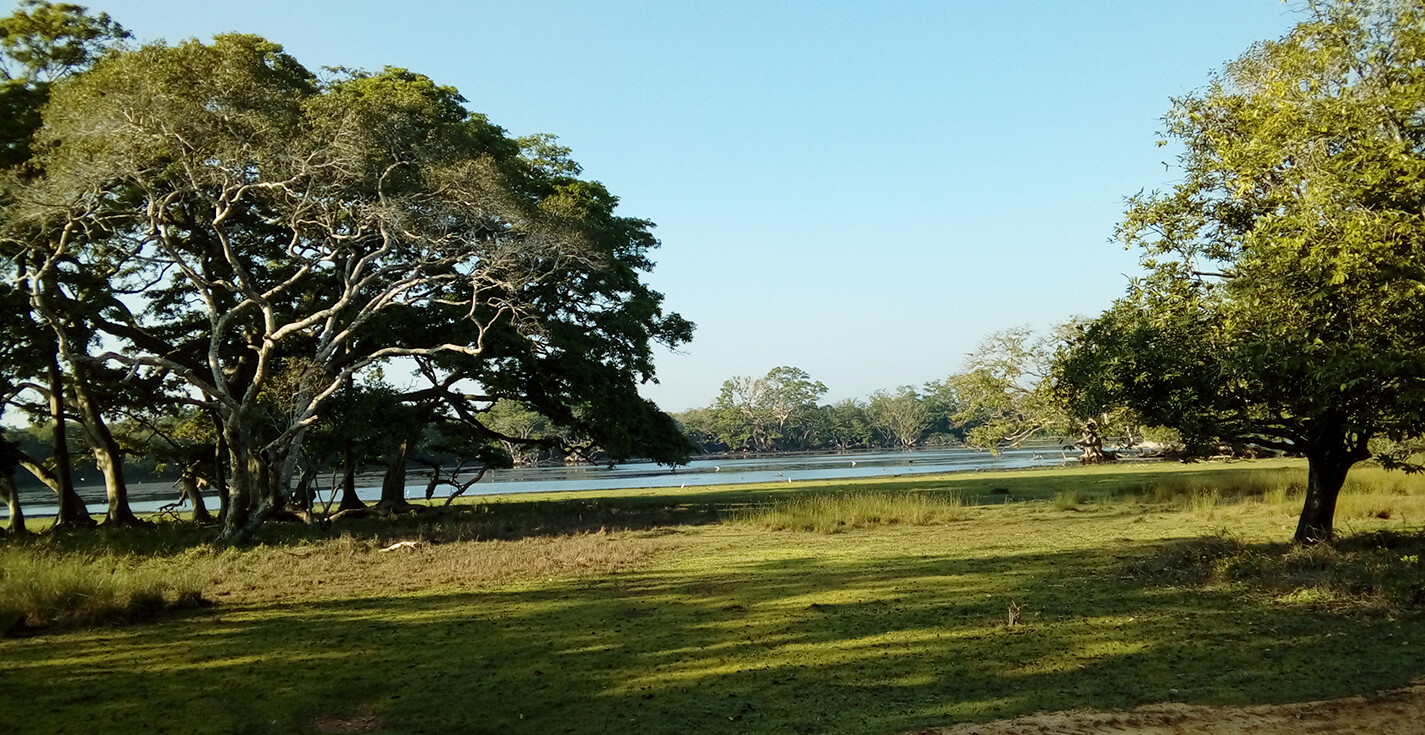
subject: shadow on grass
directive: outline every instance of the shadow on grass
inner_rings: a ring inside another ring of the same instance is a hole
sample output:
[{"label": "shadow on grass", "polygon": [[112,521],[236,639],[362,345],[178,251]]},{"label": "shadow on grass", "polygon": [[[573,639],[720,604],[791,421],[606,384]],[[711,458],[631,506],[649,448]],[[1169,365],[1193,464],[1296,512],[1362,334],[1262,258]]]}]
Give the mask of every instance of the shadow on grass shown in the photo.
[{"label": "shadow on grass", "polygon": [[[809,556],[726,565],[712,574],[669,569],[494,590],[224,609],[166,624],[6,643],[0,675],[0,730],[17,733],[55,731],[81,720],[113,731],[262,733],[359,731],[401,733],[521,732],[534,733],[642,732],[895,733],[926,726],[1078,707],[1115,709],[1168,700],[1221,704],[1305,701],[1400,686],[1425,673],[1425,658],[1409,627],[1383,619],[1355,619],[1243,598],[1222,590],[1145,584],[1122,576],[1125,561],[1152,554],[1156,545],[1121,543],[1106,549],[980,558],[905,555],[854,563]],[[1009,603],[1023,606],[1020,625],[1006,624]]]},{"label": "shadow on grass", "polygon": [[[479,540],[512,540],[605,531],[638,531],[677,526],[695,526],[718,522],[728,508],[678,497],[659,498],[599,498],[522,502],[496,502],[458,505],[446,508],[415,504],[403,512],[308,524],[292,521],[268,521],[246,545],[292,546],[346,536],[376,541],[412,539],[440,542]],[[60,553],[100,553],[169,556],[216,542],[220,526],[166,521],[127,527],[100,526],[92,529],[58,529],[22,537],[0,537],[0,545],[32,546]]]}]

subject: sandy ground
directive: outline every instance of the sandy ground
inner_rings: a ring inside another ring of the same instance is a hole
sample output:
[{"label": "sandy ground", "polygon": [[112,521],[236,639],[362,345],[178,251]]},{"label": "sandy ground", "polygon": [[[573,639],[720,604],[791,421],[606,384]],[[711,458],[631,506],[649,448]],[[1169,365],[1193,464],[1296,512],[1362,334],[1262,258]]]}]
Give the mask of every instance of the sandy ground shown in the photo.
[{"label": "sandy ground", "polygon": [[1417,735],[1425,732],[1425,685],[1417,685],[1375,695],[1296,704],[1237,707],[1214,707],[1168,703],[1151,705],[1124,712],[1074,711],[1040,714],[983,724],[969,724],[917,731],[916,735],[1234,735],[1325,735],[1364,733],[1375,735]]}]

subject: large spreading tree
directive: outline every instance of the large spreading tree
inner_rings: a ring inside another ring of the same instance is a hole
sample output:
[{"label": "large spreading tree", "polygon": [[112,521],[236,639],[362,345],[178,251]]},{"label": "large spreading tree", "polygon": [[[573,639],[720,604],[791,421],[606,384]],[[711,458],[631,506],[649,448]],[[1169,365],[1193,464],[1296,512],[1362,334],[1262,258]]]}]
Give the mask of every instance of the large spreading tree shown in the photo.
[{"label": "large spreading tree", "polygon": [[1174,101],[1167,119],[1167,137],[1181,144],[1181,182],[1172,191],[1132,196],[1118,235],[1127,246],[1141,248],[1148,273],[1110,311],[1083,329],[1058,365],[1061,390],[1082,415],[1121,403],[1137,411],[1146,423],[1177,427],[1192,444],[1249,441],[1306,455],[1310,477],[1295,540],[1307,543],[1331,538],[1336,501],[1350,467],[1372,456],[1372,440],[1404,439],[1425,431],[1425,7],[1407,0],[1310,2],[1305,20],[1283,39],[1258,44],[1229,65],[1206,89]]},{"label": "large spreading tree", "polygon": [[730,448],[762,452],[805,447],[809,425],[800,419],[817,410],[817,403],[827,390],[826,385],[812,379],[805,371],[795,367],[781,366],[772,369],[762,378],[738,376],[724,382],[712,408],[718,437]]},{"label": "large spreading tree", "polygon": [[22,267],[18,282],[67,363],[93,370],[121,367],[130,378],[181,382],[175,396],[211,413],[226,460],[225,535],[243,536],[286,503],[307,434],[333,413],[356,378],[397,358],[421,359],[436,382],[407,412],[461,405],[478,431],[480,413],[504,398],[528,404],[618,458],[637,455],[670,462],[686,460],[689,447],[669,418],[636,394],[636,383],[653,378],[650,343],[676,345],[690,338],[691,324],[661,310],[661,296],[641,282],[654,241],[647,221],[614,215],[617,199],[596,182],[578,179],[579,168],[547,137],[516,139],[466,107],[456,91],[401,68],[317,78],[275,44],[253,36],[228,35],[207,43],[154,44],[109,55],[84,73],[56,83],[31,147],[35,174],[9,178],[3,239]]}]

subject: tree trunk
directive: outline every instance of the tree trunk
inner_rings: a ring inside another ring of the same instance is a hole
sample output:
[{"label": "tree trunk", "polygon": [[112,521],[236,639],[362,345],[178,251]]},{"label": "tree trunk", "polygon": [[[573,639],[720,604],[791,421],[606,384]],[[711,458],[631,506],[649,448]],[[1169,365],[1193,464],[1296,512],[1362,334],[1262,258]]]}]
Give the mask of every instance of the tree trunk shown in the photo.
[{"label": "tree trunk", "polygon": [[126,481],[123,472],[123,454],[102,416],[86,382],[87,377],[83,371],[75,369],[74,392],[83,417],[83,424],[97,466],[104,478],[108,505],[105,522],[120,525],[138,525],[142,523],[133,513],[128,502]]},{"label": "tree trunk", "polygon": [[215,449],[214,464],[215,481],[214,486],[219,498],[219,511],[217,517],[218,522],[225,523],[228,514],[230,499],[228,489],[227,466],[230,459],[222,425],[215,416],[214,420],[217,431],[217,440]]},{"label": "tree trunk", "polygon": [[26,535],[28,531],[19,498],[19,493],[12,475],[8,473],[0,474],[0,500],[5,501],[8,507],[10,516],[7,531],[13,535]]},{"label": "tree trunk", "polygon": [[388,467],[383,479],[381,497],[378,506],[392,508],[400,508],[408,505],[405,495],[406,475],[407,466],[416,446],[416,440],[409,437],[403,440]]},{"label": "tree trunk", "polygon": [[73,484],[70,456],[68,446],[64,399],[64,387],[58,359],[58,347],[56,343],[48,355],[47,375],[49,386],[49,407],[54,426],[55,491],[58,495],[58,511],[54,527],[91,527],[95,525],[83,501],[78,495]]},{"label": "tree trunk", "polygon": [[1297,522],[1297,535],[1291,540],[1299,544],[1313,544],[1319,541],[1330,541],[1334,533],[1335,505],[1348,472],[1354,464],[1371,458],[1371,450],[1366,449],[1371,437],[1348,433],[1340,423],[1328,423],[1307,443],[1307,498],[1301,508],[1301,520]]},{"label": "tree trunk", "polygon": [[1079,460],[1083,465],[1101,464],[1118,460],[1114,453],[1104,451],[1102,438],[1098,432],[1096,422],[1090,421],[1086,425],[1078,444],[1082,450]]},{"label": "tree trunk", "polygon": [[96,463],[105,480],[107,500],[106,524],[127,525],[139,525],[144,523],[133,514],[128,499],[126,482],[123,475],[122,464],[116,445],[107,451],[96,447],[94,451]]},{"label": "tree trunk", "polygon": [[197,523],[207,523],[212,521],[212,517],[207,508],[201,493],[201,484],[199,478],[193,472],[191,468],[185,468],[180,478],[180,500],[189,500],[193,505],[192,520]]},{"label": "tree trunk", "polygon": [[226,492],[227,506],[223,521],[223,529],[219,537],[225,540],[234,541],[245,539],[255,496],[254,466],[248,433],[239,419],[235,417],[224,422],[224,433],[228,451],[228,464],[231,474]]},{"label": "tree trunk", "polygon": [[318,462],[309,459],[309,464],[300,474],[296,489],[293,495],[294,506],[296,510],[310,513],[314,508],[317,492],[314,485],[320,471],[320,466]]},{"label": "tree trunk", "polygon": [[1341,430],[1336,432],[1308,448],[1307,455],[1309,471],[1305,501],[1293,542],[1300,544],[1312,544],[1333,539],[1333,527],[1336,504],[1348,472],[1354,464],[1368,458],[1371,454],[1364,449],[1366,442],[1363,438],[1358,440],[1356,448],[1351,448]]},{"label": "tree trunk", "polygon": [[[296,498],[300,510],[310,511],[311,504],[294,497],[293,488],[294,481],[302,476],[297,471],[302,452],[306,429],[302,428],[295,433],[282,453],[279,460],[273,462],[273,506],[278,510],[288,509]],[[301,496],[305,497],[307,480],[302,482]]]},{"label": "tree trunk", "polygon": [[264,449],[259,452],[262,462],[264,480],[262,484],[262,504],[264,508],[269,508],[274,512],[279,512],[287,510],[288,502],[288,489],[285,484],[289,478],[285,470],[290,455],[278,456],[269,449]]},{"label": "tree trunk", "polygon": [[354,447],[349,441],[345,453],[341,500],[337,511],[365,509],[366,505],[358,496],[356,492],[356,482],[357,466]]},{"label": "tree trunk", "polygon": [[249,452],[250,461],[249,481],[251,486],[249,497],[253,499],[249,506],[245,526],[237,538],[246,542],[265,521],[283,509],[276,482],[278,472],[276,464],[265,448]]}]

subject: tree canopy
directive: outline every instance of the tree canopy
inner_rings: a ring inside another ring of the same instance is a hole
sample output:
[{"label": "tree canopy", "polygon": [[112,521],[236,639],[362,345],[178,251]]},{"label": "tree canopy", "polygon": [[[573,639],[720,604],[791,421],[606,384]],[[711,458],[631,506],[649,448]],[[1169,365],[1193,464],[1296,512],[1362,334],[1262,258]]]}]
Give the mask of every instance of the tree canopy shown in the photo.
[{"label": "tree canopy", "polygon": [[1233,62],[1204,90],[1175,100],[1166,119],[1167,138],[1181,145],[1182,182],[1172,190],[1131,196],[1118,236],[1128,246],[1141,249],[1148,273],[1111,310],[1082,330],[1058,367],[1061,390],[1081,414],[1118,404],[1137,410],[1147,422],[1177,427],[1189,442],[1250,441],[1303,453],[1310,463],[1308,490],[1295,538],[1302,543],[1331,537],[1336,498],[1351,465],[1372,456],[1373,438],[1404,439],[1425,430],[1425,7],[1403,0],[1310,3],[1307,18],[1281,40],[1259,43]]},{"label": "tree canopy", "polygon": [[308,433],[356,378],[396,358],[418,359],[430,386],[416,395],[410,432],[439,412],[460,417],[472,431],[497,436],[479,418],[502,399],[521,402],[614,457],[645,456],[665,462],[685,461],[690,448],[670,418],[636,394],[637,383],[654,378],[650,343],[676,345],[691,338],[692,324],[661,309],[662,296],[641,282],[655,241],[648,221],[615,215],[617,199],[597,182],[578,179],[579,168],[548,135],[517,139],[465,107],[459,92],[403,68],[317,77],[272,42],[249,35],[225,35],[210,43],[153,44],[107,55],[86,72],[55,82],[33,145],[33,173],[8,175],[1,242],[20,267],[15,277],[67,363],[79,370],[118,366],[132,377],[167,379],[175,396],[213,412],[227,456],[226,533],[240,535],[283,506]]},{"label": "tree canopy", "polygon": [[0,168],[22,164],[30,158],[29,141],[40,124],[40,110],[47,99],[49,84],[87,68],[107,49],[129,37],[128,32],[104,13],[92,15],[82,6],[65,3],[54,4],[41,0],[23,0],[14,14],[0,19]]}]

